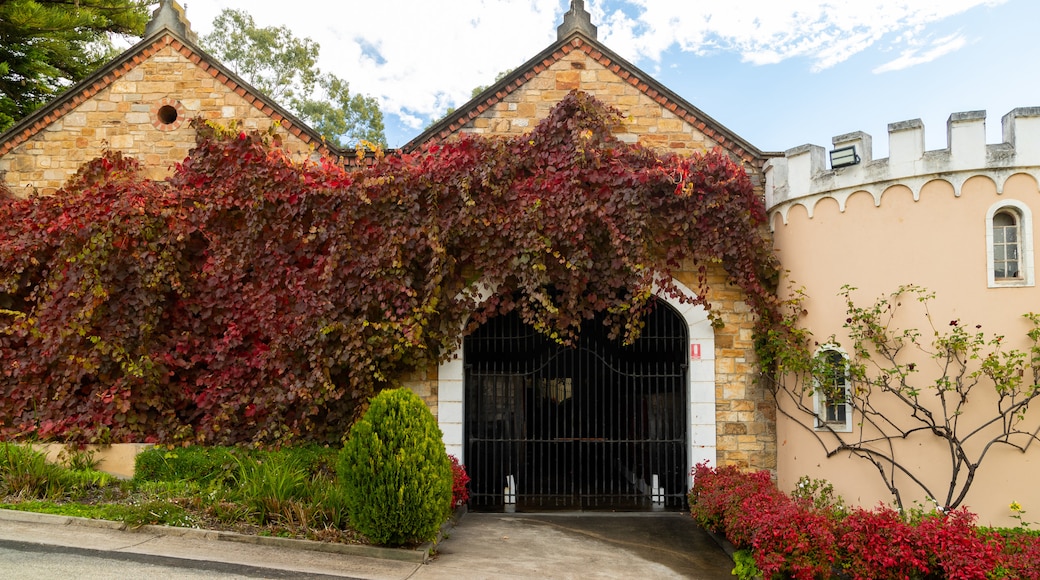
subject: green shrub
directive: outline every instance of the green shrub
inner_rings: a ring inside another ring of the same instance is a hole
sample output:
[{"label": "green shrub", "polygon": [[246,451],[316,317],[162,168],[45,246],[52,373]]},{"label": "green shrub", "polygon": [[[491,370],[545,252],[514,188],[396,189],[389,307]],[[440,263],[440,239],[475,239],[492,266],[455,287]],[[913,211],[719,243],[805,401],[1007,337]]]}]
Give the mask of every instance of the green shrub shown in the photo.
[{"label": "green shrub", "polygon": [[59,459],[64,466],[71,470],[78,471],[87,471],[96,472],[101,462],[96,456],[95,450],[81,449],[77,449],[71,446],[66,446],[59,454]]},{"label": "green shrub", "polygon": [[64,475],[65,470],[59,466],[48,462],[45,454],[34,449],[30,446],[2,442],[0,446],[0,490],[5,495],[14,495],[26,498],[53,498],[65,494]]},{"label": "green shrub", "polygon": [[344,487],[337,482],[323,479],[311,481],[310,490],[310,522],[312,526],[341,529],[345,528],[349,522],[347,502]]},{"label": "green shrub", "polygon": [[207,447],[197,446],[171,449],[156,447],[148,449],[138,454],[135,460],[135,482],[162,482],[193,481],[201,483],[219,482],[232,479],[238,469],[238,463],[235,457],[235,449],[226,447]]},{"label": "green shrub", "polygon": [[67,493],[74,498],[83,495],[88,492],[105,489],[111,487],[118,487],[118,479],[110,474],[92,469],[62,469],[60,473],[60,482],[66,489]]},{"label": "green shrub", "polygon": [[350,520],[354,528],[376,543],[390,545],[398,545],[434,539],[441,525],[450,515],[453,477],[450,463],[442,441],[442,434],[428,408],[415,394],[405,388],[382,391],[373,399],[367,412],[351,429],[349,438],[341,452],[338,468],[341,483],[344,487]]},{"label": "green shrub", "polygon": [[758,568],[751,550],[745,549],[735,551],[732,555],[732,559],[734,563],[734,567],[731,574],[737,577],[738,580],[755,580],[762,577],[762,573]]},{"label": "green shrub", "polygon": [[308,474],[296,455],[288,453],[271,454],[258,458],[247,457],[239,459],[239,470],[236,476],[238,491],[243,501],[258,518],[258,523],[263,524],[276,520],[280,520],[286,523],[305,523],[307,518],[302,502],[308,493]]}]

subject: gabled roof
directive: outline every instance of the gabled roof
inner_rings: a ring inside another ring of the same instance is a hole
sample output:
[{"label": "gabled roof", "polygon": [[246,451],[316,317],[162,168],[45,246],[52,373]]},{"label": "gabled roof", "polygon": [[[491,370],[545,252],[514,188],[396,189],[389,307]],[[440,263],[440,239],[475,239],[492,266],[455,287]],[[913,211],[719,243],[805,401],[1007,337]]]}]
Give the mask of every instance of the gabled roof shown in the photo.
[{"label": "gabled roof", "polygon": [[511,93],[522,88],[526,83],[573,51],[581,51],[638,89],[651,99],[700,131],[738,158],[760,167],[766,158],[778,155],[763,152],[632,64],[584,33],[581,27],[574,27],[566,37],[560,39],[456,110],[401,147],[401,151],[410,152],[429,142],[436,142],[446,139],[461,129],[468,123],[503,100]]},{"label": "gabled roof", "polygon": [[[187,27],[175,25],[179,19],[168,22],[155,18],[147,30],[154,30],[143,39],[90,76],[71,87],[52,101],[21,120],[0,136],[0,157],[32,137],[90,98],[111,85],[145,60],[164,48],[169,46],[212,76],[219,82],[276,121],[286,130],[308,144],[313,144],[316,149],[329,151],[320,134],[305,124],[282,107],[264,95],[184,36],[184,32],[178,32],[175,28],[191,31]],[[161,16],[160,12],[165,7],[175,3],[164,3],[155,14]]]}]

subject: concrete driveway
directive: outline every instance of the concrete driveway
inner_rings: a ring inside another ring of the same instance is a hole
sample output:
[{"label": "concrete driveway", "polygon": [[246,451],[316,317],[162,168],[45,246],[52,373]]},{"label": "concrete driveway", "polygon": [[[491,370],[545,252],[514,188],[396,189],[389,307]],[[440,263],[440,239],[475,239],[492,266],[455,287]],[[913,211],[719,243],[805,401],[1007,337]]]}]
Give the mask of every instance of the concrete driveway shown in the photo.
[{"label": "concrete driveway", "polygon": [[582,578],[619,579],[646,578],[731,579],[732,562],[722,549],[687,514],[669,513],[621,514],[609,513],[498,514],[468,513],[439,545],[436,559],[417,570],[415,578],[432,579],[489,579]]}]

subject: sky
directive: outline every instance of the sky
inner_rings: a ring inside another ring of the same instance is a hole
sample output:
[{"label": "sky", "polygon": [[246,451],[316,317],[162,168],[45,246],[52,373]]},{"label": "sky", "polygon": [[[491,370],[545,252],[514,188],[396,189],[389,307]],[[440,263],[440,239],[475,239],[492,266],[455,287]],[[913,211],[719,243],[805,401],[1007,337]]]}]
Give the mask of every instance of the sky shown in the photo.
[{"label": "sky", "polygon": [[[1036,37],[1040,3],[1035,0],[739,0],[706,2],[683,0],[585,0],[601,43],[764,152],[779,152],[808,143],[830,148],[833,136],[861,130],[873,136],[875,158],[887,157],[887,124],[912,119],[924,121],[926,149],[946,148],[946,121],[953,112],[987,110],[987,142],[1002,142],[1000,118],[1014,108],[1040,106],[1040,44]],[[519,66],[556,41],[556,31],[570,0],[192,0],[181,0],[193,29],[202,37],[211,31],[214,18],[224,9],[241,9],[251,14],[258,26],[286,26],[297,37],[314,39],[320,46],[319,67],[348,81],[352,91],[375,97],[383,110],[389,147],[401,147],[447,111],[468,101],[474,87],[492,84],[499,74]]]}]

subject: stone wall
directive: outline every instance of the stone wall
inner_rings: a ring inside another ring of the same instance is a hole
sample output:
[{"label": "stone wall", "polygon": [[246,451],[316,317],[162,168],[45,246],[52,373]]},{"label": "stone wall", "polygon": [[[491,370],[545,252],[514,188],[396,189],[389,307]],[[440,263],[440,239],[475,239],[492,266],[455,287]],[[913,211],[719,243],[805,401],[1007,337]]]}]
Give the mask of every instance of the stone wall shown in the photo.
[{"label": "stone wall", "polygon": [[633,84],[599,62],[595,57],[581,50],[570,50],[559,59],[528,80],[521,88],[510,93],[503,99],[464,126],[460,132],[481,134],[512,135],[529,132],[542,119],[547,117],[552,108],[572,90],[577,89],[595,95],[597,99],[622,111],[626,117],[624,126],[615,133],[619,139],[681,154],[709,150],[720,144],[685,121],[643,92],[639,83]]},{"label": "stone wall", "polygon": [[[663,98],[653,98],[645,91],[648,87],[604,60],[596,51],[566,45],[552,62],[535,68],[535,74],[527,77],[526,82],[464,125],[459,131],[485,135],[516,135],[530,132],[570,90],[577,89],[595,95],[597,99],[620,110],[626,118],[624,124],[614,130],[620,140],[680,154],[690,154],[720,146],[719,140],[707,134],[711,129],[690,124],[667,107]],[[715,332],[716,418],[717,464],[756,469],[776,469],[775,403],[768,390],[757,381],[758,371],[752,336],[755,318],[740,288],[731,284],[721,266],[713,265],[709,271],[712,311],[719,315],[724,325]],[[421,396],[436,413],[438,404],[437,369],[431,366],[407,378],[406,384]],[[688,271],[677,274],[677,279],[691,288],[697,288],[697,271]],[[752,182],[763,183],[758,167],[750,167]]]},{"label": "stone wall", "polygon": [[[195,132],[188,121],[195,117],[222,122],[237,120],[244,129],[267,130],[277,122],[272,110],[204,61],[187,46],[167,36],[72,98],[66,110],[56,111],[43,119],[42,127],[30,127],[8,139],[8,143],[21,141],[0,157],[0,176],[16,195],[28,195],[34,188],[44,194],[52,193],[63,185],[82,164],[98,156],[106,149],[120,150],[141,160],[148,178],[162,179],[169,175],[174,164],[183,160],[195,142]],[[282,128],[283,146],[295,154],[308,155],[311,149],[303,140]]]},{"label": "stone wall", "polygon": [[[774,470],[776,466],[775,402],[771,394],[761,381],[757,380],[759,373],[754,346],[753,332],[756,318],[740,288],[728,282],[728,276],[720,265],[713,263],[708,272],[710,310],[720,316],[723,325],[715,330],[716,421],[718,465],[735,465],[746,468]],[[698,274],[690,270],[676,275],[678,280],[691,288],[695,288]]]}]

